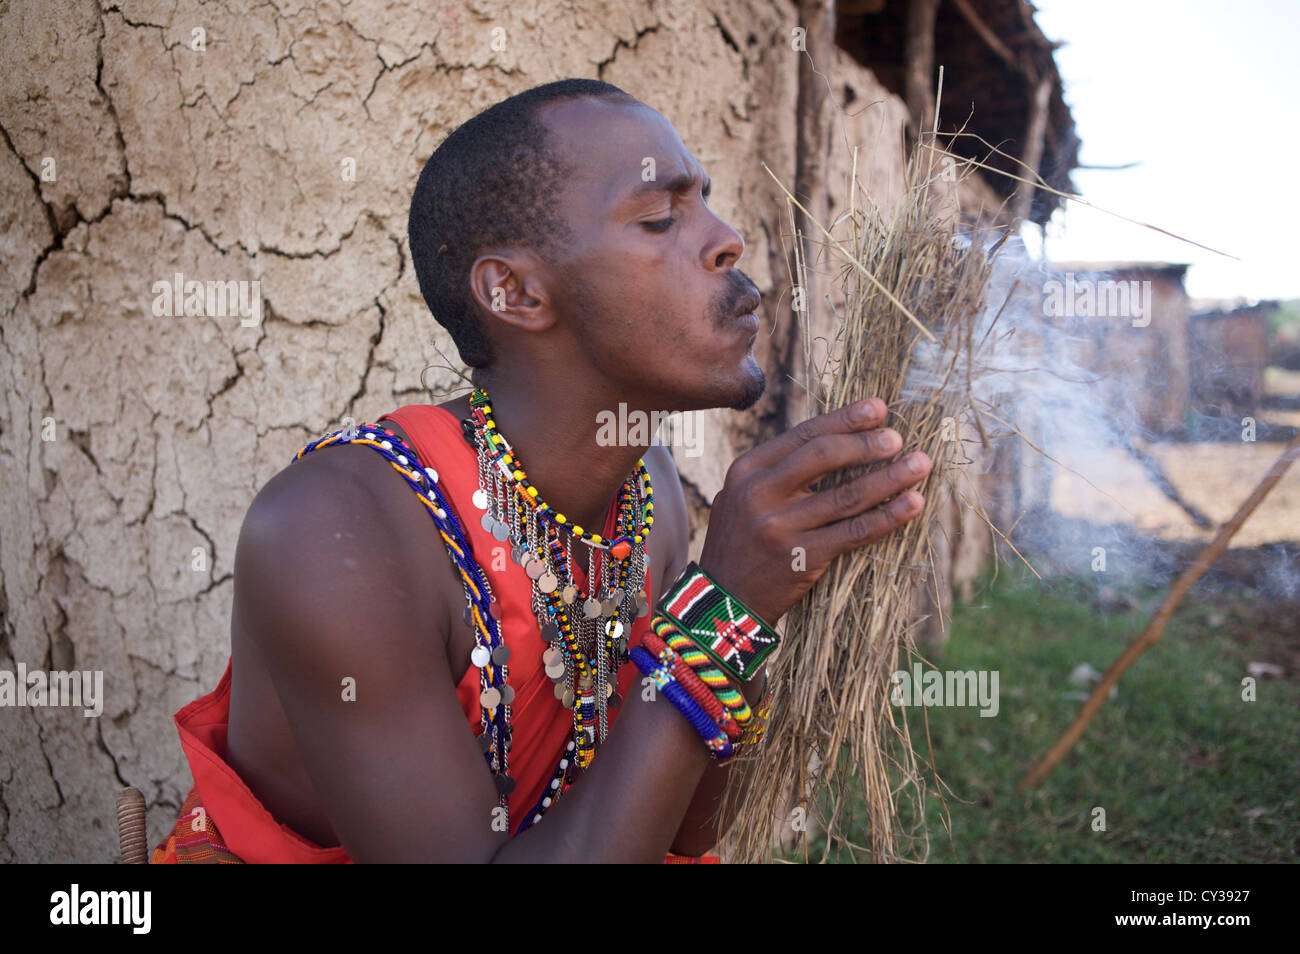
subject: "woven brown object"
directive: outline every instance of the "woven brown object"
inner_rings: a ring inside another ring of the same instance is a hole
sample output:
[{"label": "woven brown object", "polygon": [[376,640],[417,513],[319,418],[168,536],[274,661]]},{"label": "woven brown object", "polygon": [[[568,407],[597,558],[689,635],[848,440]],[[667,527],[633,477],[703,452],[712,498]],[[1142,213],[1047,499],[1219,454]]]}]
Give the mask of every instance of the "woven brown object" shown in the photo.
[{"label": "woven brown object", "polygon": [[116,797],[116,804],[122,863],[127,864],[146,864],[147,860],[146,806],[144,796],[137,788],[129,786],[121,790]]}]

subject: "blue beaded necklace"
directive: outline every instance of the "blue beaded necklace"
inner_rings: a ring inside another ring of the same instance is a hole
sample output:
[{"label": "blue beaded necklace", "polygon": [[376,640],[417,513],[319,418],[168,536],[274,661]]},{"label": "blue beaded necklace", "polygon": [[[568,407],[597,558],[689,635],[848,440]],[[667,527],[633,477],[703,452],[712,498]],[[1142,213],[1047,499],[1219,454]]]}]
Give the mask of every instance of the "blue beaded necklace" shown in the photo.
[{"label": "blue beaded necklace", "polygon": [[[509,796],[517,784],[509,773],[508,758],[511,746],[511,705],[515,692],[508,682],[510,651],[499,629],[500,610],[487,577],[473,557],[471,542],[439,484],[437,470],[422,465],[413,449],[396,436],[374,425],[363,424],[331,433],[300,448],[291,463],[320,448],[348,443],[371,447],[390,463],[426,506],[438,532],[459,573],[466,596],[465,621],[475,629],[476,643],[470,659],[480,670],[480,718],[482,731],[477,737],[493,779],[509,832]],[[519,827],[520,833],[539,820],[564,790],[575,781],[579,768],[574,741],[570,738],[544,791]]]}]

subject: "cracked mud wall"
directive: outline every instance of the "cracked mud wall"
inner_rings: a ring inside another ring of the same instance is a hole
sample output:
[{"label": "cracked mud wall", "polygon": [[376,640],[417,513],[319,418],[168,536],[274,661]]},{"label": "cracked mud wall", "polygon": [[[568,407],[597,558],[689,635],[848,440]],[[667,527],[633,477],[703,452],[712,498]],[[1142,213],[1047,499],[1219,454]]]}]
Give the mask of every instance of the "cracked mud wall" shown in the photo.
[{"label": "cracked mud wall", "polygon": [[[0,708],[0,861],[110,861],[117,859],[114,794],[137,785],[149,803],[148,834],[152,845],[167,831],[191,782],[171,717],[184,703],[214,688],[228,657],[233,553],[243,514],[257,491],[303,445],[345,418],[371,420],[397,405],[434,400],[422,387],[421,371],[456,353],[418,295],[404,236],[408,201],[422,162],[451,127],[506,95],[567,75],[613,81],[664,113],[715,178],[714,208],[747,238],[743,267],[765,291],[768,326],[756,347],[770,391],[753,413],[711,412],[701,425],[706,445],[725,449],[699,458],[675,451],[692,505],[693,555],[699,554],[709,504],[736,453],[783,416],[788,314],[779,233],[787,230],[777,192],[758,164],[762,158],[790,184],[794,167],[794,6],[777,0],[545,3],[11,3],[0,5],[0,187],[4,190],[0,277],[0,669],[103,670],[104,709],[97,719],[70,708]],[[864,179],[877,188],[897,187],[902,106],[868,71],[834,54],[837,101],[855,100],[837,135],[869,148],[859,164]],[[178,273],[201,281],[260,281],[261,323],[246,327],[238,317],[155,317],[153,285]],[[835,145],[832,181],[843,181],[850,153]],[[451,375],[431,369],[423,383],[446,387]],[[504,30],[505,49],[493,49],[494,28]]]}]

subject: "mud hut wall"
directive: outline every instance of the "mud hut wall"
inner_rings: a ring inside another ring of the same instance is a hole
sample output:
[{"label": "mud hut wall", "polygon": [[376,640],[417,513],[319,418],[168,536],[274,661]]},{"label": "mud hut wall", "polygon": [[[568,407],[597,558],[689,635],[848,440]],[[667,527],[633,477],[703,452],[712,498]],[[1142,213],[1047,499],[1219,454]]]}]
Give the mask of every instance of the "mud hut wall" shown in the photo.
[{"label": "mud hut wall", "polygon": [[[0,45],[9,68],[0,79],[0,174],[6,194],[0,294],[4,349],[0,356],[0,476],[8,489],[0,505],[0,666],[103,672],[103,714],[93,719],[67,708],[0,709],[0,861],[110,861],[117,853],[113,795],[127,783],[145,792],[151,843],[169,828],[190,784],[171,714],[216,684],[227,662],[235,543],[247,504],[304,443],[352,419],[362,422],[453,382],[439,365],[456,351],[421,300],[406,246],[406,207],[421,164],[448,130],[495,100],[563,75],[603,78],[621,86],[667,115],[715,180],[713,208],[747,238],[744,266],[767,294],[767,334],[756,350],[767,369],[771,402],[785,402],[789,316],[784,277],[769,265],[784,225],[776,190],[757,162],[792,176],[795,90],[794,5],[776,0],[740,0],[713,11],[682,0],[656,4],[585,0],[556,9],[536,2],[469,9],[458,3],[154,4],[53,1],[0,7]],[[870,188],[885,190],[902,175],[897,143],[903,109],[863,68],[835,51],[836,81],[854,89],[857,113],[834,132],[863,145]],[[717,411],[700,424],[707,454],[673,447],[692,507],[693,555],[699,553],[708,508],[733,454],[748,448],[773,416]],[[156,287],[180,274],[183,280],[259,283],[261,321],[155,313]],[[848,154],[828,142],[840,171]]]}]

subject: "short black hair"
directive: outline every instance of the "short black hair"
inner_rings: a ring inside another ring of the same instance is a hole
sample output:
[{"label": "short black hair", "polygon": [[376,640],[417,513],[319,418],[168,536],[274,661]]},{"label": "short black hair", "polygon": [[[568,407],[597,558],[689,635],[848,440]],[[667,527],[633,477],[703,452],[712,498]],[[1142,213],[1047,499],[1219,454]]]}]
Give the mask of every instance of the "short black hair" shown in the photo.
[{"label": "short black hair", "polygon": [[556,196],[570,170],[558,156],[551,134],[536,112],[544,103],[589,96],[639,101],[615,85],[591,79],[567,79],[531,88],[493,105],[453,130],[428,159],[416,183],[408,219],[408,239],[415,273],[423,296],[435,319],[448,330],[464,362],[472,368],[489,368],[496,360],[483,329],[469,282],[469,269],[484,247],[515,244],[541,252],[565,247],[574,238],[564,218],[555,207]]}]

